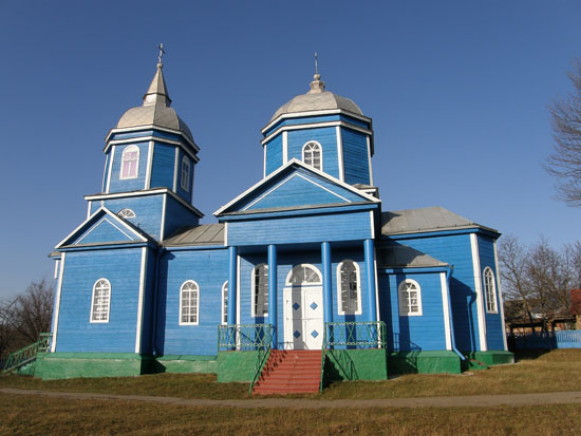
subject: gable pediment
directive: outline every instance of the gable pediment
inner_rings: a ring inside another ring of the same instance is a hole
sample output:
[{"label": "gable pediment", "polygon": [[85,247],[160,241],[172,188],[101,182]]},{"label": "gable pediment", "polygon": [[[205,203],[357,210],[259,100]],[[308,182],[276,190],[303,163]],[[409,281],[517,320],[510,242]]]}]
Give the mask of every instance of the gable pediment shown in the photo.
[{"label": "gable pediment", "polygon": [[248,213],[272,210],[279,210],[312,208],[367,203],[378,203],[379,200],[322,172],[307,166],[301,162],[293,160],[283,168],[257,184],[217,211],[215,215],[219,216],[231,213]]},{"label": "gable pediment", "polygon": [[55,247],[58,248],[105,244],[127,244],[148,242],[147,236],[106,208],[100,208],[76,229]]}]

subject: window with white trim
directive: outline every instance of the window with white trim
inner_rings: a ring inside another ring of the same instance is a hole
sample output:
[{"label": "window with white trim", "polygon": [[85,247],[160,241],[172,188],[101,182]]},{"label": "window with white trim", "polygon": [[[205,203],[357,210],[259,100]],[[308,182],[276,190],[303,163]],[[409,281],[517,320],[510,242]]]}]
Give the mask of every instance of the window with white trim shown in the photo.
[{"label": "window with white trim", "polygon": [[222,291],[222,315],[221,324],[226,325],[228,321],[228,281],[227,281],[223,284]]},{"label": "window with white trim", "polygon": [[361,314],[360,278],[359,267],[356,262],[347,259],[341,262],[337,268],[338,298],[338,308],[339,314]]},{"label": "window with white trim", "polygon": [[181,285],[180,292],[180,325],[197,325],[199,318],[199,287],[194,281],[188,280]]},{"label": "window with white trim", "polygon": [[123,218],[127,219],[136,217],[136,215],[133,210],[132,210],[128,208],[124,208],[117,213],[117,215]]},{"label": "window with white trim", "polygon": [[268,314],[268,265],[264,264],[260,264],[253,269],[252,276],[253,301],[252,308],[252,317],[266,317]]},{"label": "window with white trim", "polygon": [[138,146],[132,145],[127,147],[123,150],[121,164],[121,168],[120,179],[130,179],[138,177],[139,157],[140,152]]},{"label": "window with white trim", "polygon": [[420,285],[415,280],[407,279],[400,283],[398,288],[399,300],[399,312],[401,316],[422,316],[421,290]]},{"label": "window with white trim", "polygon": [[321,284],[322,282],[320,273],[314,266],[307,264],[301,264],[293,267],[293,268],[287,277],[286,283],[293,286],[310,285]]},{"label": "window with white trim", "polygon": [[111,284],[107,279],[101,278],[95,282],[93,287],[91,311],[90,323],[108,323],[110,314],[111,290]]},{"label": "window with white trim", "polygon": [[492,313],[497,313],[496,294],[496,289],[494,275],[492,270],[490,267],[486,267],[483,272],[484,284],[484,292],[486,300],[486,308],[487,312]]},{"label": "window with white trim", "polygon": [[322,168],[322,157],[321,148],[320,144],[314,141],[308,141],[303,147],[302,152],[303,162],[319,170],[323,169]]},{"label": "window with white trim", "polygon": [[186,192],[190,190],[190,161],[188,157],[187,156],[183,156],[182,160],[181,169],[181,183],[180,183],[182,190],[183,188]]}]

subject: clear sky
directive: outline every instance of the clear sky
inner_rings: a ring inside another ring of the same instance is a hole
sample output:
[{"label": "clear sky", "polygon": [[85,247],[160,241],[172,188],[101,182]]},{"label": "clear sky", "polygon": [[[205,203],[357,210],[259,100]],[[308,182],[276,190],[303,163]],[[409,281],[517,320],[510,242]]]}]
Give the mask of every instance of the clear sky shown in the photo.
[{"label": "clear sky", "polygon": [[262,178],[261,130],[276,109],[296,95],[306,92],[313,73],[313,52],[319,52],[319,68],[328,90],[353,99],[374,122],[375,136],[374,176],[386,211],[440,205],[470,219],[532,244],[543,234],[556,248],[581,237],[581,212],[554,199],[553,181],[541,167],[553,144],[548,104],[573,89],[566,75],[581,52],[581,4],[578,0],[300,1],[156,1],[0,0],[0,38],[2,42],[0,77],[0,183],[1,299],[22,292],[31,281],[52,277],[52,264],[46,254],[86,218],[85,195],[99,192],[104,164],[104,137],[127,108],[139,105],[155,70],[158,43],[165,43],[164,73],[174,108],[190,127],[201,151],[195,177],[194,205],[205,213],[204,223],[214,222],[213,211]]}]

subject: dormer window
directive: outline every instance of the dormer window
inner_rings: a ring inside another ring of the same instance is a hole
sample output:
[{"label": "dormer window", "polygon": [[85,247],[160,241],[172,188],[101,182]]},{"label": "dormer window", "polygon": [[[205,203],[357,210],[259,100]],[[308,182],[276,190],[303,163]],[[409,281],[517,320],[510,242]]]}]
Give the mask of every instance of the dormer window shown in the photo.
[{"label": "dormer window", "polygon": [[314,141],[309,141],[304,145],[302,153],[303,155],[303,162],[308,165],[309,165],[319,170],[323,169],[322,168],[322,159],[321,148],[320,144]]},{"label": "dormer window", "polygon": [[125,148],[122,154],[121,170],[120,179],[130,179],[137,178],[138,174],[139,158],[139,149],[136,145],[132,145]]},{"label": "dormer window", "polygon": [[181,171],[181,182],[180,184],[182,189],[186,191],[189,191],[190,187],[190,161],[187,156],[183,156],[182,160]]}]

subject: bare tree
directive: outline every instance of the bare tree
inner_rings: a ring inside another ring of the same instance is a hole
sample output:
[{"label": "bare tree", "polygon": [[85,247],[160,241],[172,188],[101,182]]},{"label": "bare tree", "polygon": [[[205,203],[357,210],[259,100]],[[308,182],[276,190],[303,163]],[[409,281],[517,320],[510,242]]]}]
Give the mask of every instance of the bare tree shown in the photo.
[{"label": "bare tree", "polygon": [[545,167],[549,173],[555,176],[557,180],[557,197],[574,207],[581,207],[581,58],[576,63],[576,71],[569,74],[574,88],[572,94],[568,98],[557,101],[550,107],[552,119],[554,138],[554,151],[548,158]]}]

